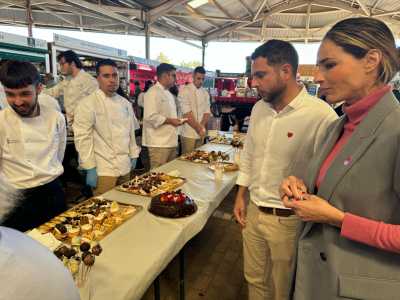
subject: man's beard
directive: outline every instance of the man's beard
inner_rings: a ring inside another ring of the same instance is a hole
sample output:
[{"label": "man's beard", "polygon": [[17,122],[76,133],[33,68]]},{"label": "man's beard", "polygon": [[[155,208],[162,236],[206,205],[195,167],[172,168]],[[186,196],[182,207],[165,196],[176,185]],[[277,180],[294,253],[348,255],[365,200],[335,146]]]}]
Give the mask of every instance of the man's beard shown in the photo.
[{"label": "man's beard", "polygon": [[38,100],[36,97],[35,105],[31,106],[29,110],[25,111],[21,111],[17,106],[13,105],[11,105],[12,108],[19,116],[24,117],[31,117],[38,105]]},{"label": "man's beard", "polygon": [[275,102],[280,100],[283,93],[285,89],[285,88],[283,85],[276,88],[271,92],[263,96],[262,97],[263,101],[264,101],[267,103],[275,103]]}]

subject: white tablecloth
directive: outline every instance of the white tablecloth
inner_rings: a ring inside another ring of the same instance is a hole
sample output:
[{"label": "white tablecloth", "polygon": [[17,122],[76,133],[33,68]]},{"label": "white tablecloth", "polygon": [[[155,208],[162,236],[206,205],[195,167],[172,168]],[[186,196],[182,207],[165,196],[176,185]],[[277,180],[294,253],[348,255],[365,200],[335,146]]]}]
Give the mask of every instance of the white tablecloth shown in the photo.
[{"label": "white tablecloth", "polygon": [[[150,198],[133,195],[113,190],[104,194],[104,198],[143,206],[143,210],[102,240],[103,253],[98,259],[90,273],[88,282],[80,289],[82,300],[90,299],[99,300],[127,300],[140,299],[154,280],[189,240],[202,230],[208,219],[235,184],[237,172],[225,172],[221,182],[216,182],[212,171],[208,169],[208,165],[202,165],[179,160],[175,160],[160,167],[157,171],[169,172],[177,169],[187,181],[181,189],[196,201],[199,210],[190,217],[179,219],[169,219],[157,217],[149,213],[147,209],[150,202]],[[208,151],[212,150],[230,152],[233,156],[233,147],[224,145],[206,144],[201,148]]]}]

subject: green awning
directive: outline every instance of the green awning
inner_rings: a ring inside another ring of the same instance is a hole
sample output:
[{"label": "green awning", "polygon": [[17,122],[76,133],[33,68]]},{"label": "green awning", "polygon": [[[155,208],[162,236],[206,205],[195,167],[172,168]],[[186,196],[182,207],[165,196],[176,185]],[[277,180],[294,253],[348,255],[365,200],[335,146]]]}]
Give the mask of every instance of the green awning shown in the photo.
[{"label": "green awning", "polygon": [[38,62],[45,62],[46,58],[45,54],[41,54],[32,52],[23,51],[19,51],[8,49],[0,48],[0,59],[4,59],[21,61]]}]

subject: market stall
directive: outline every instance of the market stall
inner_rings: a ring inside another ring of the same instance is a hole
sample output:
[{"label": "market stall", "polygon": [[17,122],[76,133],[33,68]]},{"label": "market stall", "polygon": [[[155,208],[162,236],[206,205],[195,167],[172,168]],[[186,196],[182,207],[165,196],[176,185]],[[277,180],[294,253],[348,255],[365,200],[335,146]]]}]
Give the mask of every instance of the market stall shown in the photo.
[{"label": "market stall", "polygon": [[42,75],[46,73],[50,72],[50,63],[47,45],[47,42],[44,40],[36,39],[18,35],[0,32],[0,60],[9,60],[28,61],[34,64]]},{"label": "market stall", "polygon": [[54,42],[49,45],[51,56],[51,68],[54,78],[58,78],[57,56],[61,51],[72,50],[79,55],[85,70],[94,76],[96,76],[95,69],[96,64],[99,60],[106,59],[112,59],[117,63],[120,77],[120,84],[124,91],[129,95],[129,85],[128,83],[130,78],[129,69],[129,59],[127,55],[127,51],[111,47],[90,42],[69,37],[57,34],[53,35]]}]

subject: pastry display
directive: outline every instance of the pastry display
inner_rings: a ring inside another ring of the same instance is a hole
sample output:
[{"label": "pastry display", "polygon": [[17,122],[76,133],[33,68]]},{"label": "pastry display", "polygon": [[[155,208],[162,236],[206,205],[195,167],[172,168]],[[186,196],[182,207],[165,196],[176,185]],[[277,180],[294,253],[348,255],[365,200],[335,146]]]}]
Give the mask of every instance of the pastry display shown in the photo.
[{"label": "pastry display", "polygon": [[99,243],[79,238],[71,245],[67,245],[63,244],[55,250],[53,252],[63,263],[65,267],[67,267],[71,273],[78,287],[81,287],[86,282],[91,269],[96,261],[96,256],[99,256],[102,252],[102,248]]},{"label": "pastry display", "polygon": [[169,218],[179,218],[189,216],[193,214],[197,211],[197,206],[193,200],[180,190],[171,192],[167,192],[152,198],[149,210],[153,215]]},{"label": "pastry display", "polygon": [[104,237],[138,212],[142,208],[139,206],[124,204],[100,198],[92,198],[85,201],[71,209],[54,218],[48,222],[40,226],[38,229],[42,234],[51,233],[59,240],[70,245],[76,244],[76,238],[84,238],[90,241],[99,241]]},{"label": "pastry display", "polygon": [[117,187],[117,189],[121,191],[143,196],[148,196],[153,197],[162,193],[173,190],[181,186],[185,183],[185,179],[180,177],[171,176],[164,173],[158,172],[159,173],[153,172],[147,174],[136,176],[129,181]]},{"label": "pastry display", "polygon": [[208,164],[212,162],[221,161],[225,161],[229,160],[229,154],[219,151],[213,151],[209,152],[201,150],[195,150],[191,152],[186,154],[185,154],[180,157],[181,160],[184,160],[196,163]]},{"label": "pastry display", "polygon": [[[223,170],[225,172],[230,172],[239,170],[239,168],[238,164],[229,162],[222,162]],[[216,164],[212,164],[208,167],[215,172]]]},{"label": "pastry display", "polygon": [[225,135],[218,135],[214,137],[209,137],[210,144],[211,143],[219,144],[230,145],[232,141],[232,138]]}]

